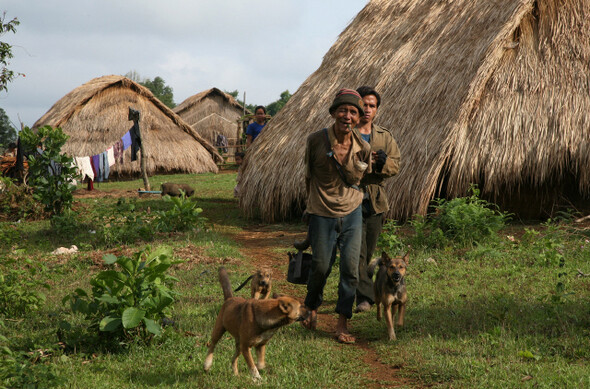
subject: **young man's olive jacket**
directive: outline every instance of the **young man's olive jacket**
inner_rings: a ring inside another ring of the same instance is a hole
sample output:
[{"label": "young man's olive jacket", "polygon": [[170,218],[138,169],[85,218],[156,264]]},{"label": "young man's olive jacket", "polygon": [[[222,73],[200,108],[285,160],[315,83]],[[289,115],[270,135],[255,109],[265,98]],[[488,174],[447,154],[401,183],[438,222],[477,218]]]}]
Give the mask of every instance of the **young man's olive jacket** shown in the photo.
[{"label": "young man's olive jacket", "polygon": [[373,124],[370,140],[371,151],[376,152],[381,149],[386,153],[387,157],[385,164],[380,172],[373,170],[365,175],[361,181],[360,188],[368,195],[375,215],[389,210],[387,194],[384,187],[384,183],[386,179],[395,175],[399,172],[400,160],[400,152],[397,144],[390,131],[380,126]]}]

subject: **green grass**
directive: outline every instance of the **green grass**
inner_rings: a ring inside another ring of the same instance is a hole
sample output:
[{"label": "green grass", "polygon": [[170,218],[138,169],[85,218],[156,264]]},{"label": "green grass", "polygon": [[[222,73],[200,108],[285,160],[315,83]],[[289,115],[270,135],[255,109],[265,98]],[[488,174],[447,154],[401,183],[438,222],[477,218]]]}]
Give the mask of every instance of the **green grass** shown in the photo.
[{"label": "green grass", "polygon": [[[227,268],[233,285],[237,285],[249,275],[253,266],[232,237],[250,225],[270,230],[301,231],[302,225],[288,223],[266,226],[243,218],[233,197],[235,174],[158,176],[150,178],[153,188],[166,181],[185,182],[196,188],[196,196],[210,227],[207,231],[156,235],[149,243],[139,240],[112,247],[99,243],[90,231],[100,211],[130,213],[117,204],[118,198],[76,199],[78,230],[65,234],[54,231],[48,221],[5,223],[0,224],[0,272],[10,258],[17,258],[16,266],[26,266],[25,259],[41,262],[46,266],[36,276],[50,285],[46,306],[23,317],[0,317],[0,333],[9,339],[5,344],[15,351],[43,351],[42,356],[30,361],[34,366],[51,368],[61,380],[60,388],[142,388],[146,387],[189,388],[267,387],[308,388],[364,387],[369,367],[363,363],[364,348],[339,345],[330,336],[307,331],[297,324],[281,328],[269,343],[266,370],[260,385],[251,382],[242,356],[239,360],[240,377],[234,377],[229,364],[235,343],[227,334],[217,346],[212,369],[207,375],[202,368],[206,347],[222,298],[216,270],[222,264]],[[379,358],[378,369],[397,367],[406,387],[469,388],[579,388],[590,387],[590,277],[578,276],[580,272],[590,274],[590,244],[587,231],[568,225],[526,225],[540,234],[527,233],[523,225],[513,224],[500,231],[497,240],[473,246],[413,249],[411,253],[407,277],[409,300],[404,328],[396,328],[397,342],[387,342],[385,323],[376,321],[375,309],[352,317],[351,328]],[[175,323],[151,344],[133,344],[119,351],[107,351],[84,344],[79,349],[63,348],[58,333],[59,323],[63,320],[82,322],[61,305],[62,297],[77,288],[90,289],[89,278],[101,269],[102,254],[143,249],[147,245],[168,245],[186,262],[173,268],[171,273],[179,279],[176,288],[182,295],[170,317]],[[133,205],[138,213],[161,210],[166,206],[157,195],[137,198]],[[326,287],[324,312],[332,312],[337,296],[337,269],[334,269]],[[141,180],[100,184],[99,190],[135,190],[144,184]],[[57,247],[76,244],[81,251],[67,260],[47,255]],[[285,280],[275,280],[274,290],[282,290]],[[290,286],[302,298],[305,286]],[[409,229],[405,226],[398,232],[402,240]],[[275,247],[272,251],[283,253],[287,247]],[[506,235],[516,236],[516,243],[509,240]]]}]

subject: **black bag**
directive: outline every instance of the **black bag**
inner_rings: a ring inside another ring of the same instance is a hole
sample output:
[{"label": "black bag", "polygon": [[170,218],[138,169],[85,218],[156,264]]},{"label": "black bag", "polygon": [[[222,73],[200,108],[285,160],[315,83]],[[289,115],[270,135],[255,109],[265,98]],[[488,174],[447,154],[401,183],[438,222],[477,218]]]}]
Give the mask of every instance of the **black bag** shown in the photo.
[{"label": "black bag", "polygon": [[311,268],[312,258],[312,254],[306,253],[300,250],[295,254],[288,252],[289,260],[287,279],[288,282],[296,284],[307,284]]}]

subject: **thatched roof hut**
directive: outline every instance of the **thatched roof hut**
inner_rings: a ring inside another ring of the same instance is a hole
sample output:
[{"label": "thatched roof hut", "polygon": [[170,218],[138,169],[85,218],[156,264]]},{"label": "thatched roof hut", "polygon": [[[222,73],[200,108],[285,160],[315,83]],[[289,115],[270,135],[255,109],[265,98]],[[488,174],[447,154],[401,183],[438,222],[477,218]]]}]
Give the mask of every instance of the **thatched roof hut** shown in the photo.
[{"label": "thatched roof hut", "polygon": [[[221,162],[222,158],[214,147],[194,131],[191,127],[153,95],[148,89],[123,76],[111,75],[96,78],[74,89],[58,101],[34,124],[34,128],[46,125],[60,127],[70,137],[63,148],[64,152],[77,157],[95,155],[104,151],[118,141],[132,127],[133,122],[128,120],[129,107],[139,111],[141,115],[139,124],[147,157],[147,174],[218,172],[217,162]],[[118,163],[111,167],[110,176],[128,176],[137,175],[140,171],[140,160],[131,162],[130,149],[126,149],[124,156],[124,163]]]},{"label": "thatched roof hut", "polygon": [[244,108],[230,95],[216,88],[212,88],[189,97],[185,100],[174,109],[174,112],[193,127],[193,129],[210,142],[214,143],[218,134],[224,135],[227,139],[240,138],[242,130],[237,121],[240,117],[244,115]]},{"label": "thatched roof hut", "polygon": [[391,209],[389,217],[401,220],[418,213],[424,215],[432,198],[466,195],[470,183],[478,184],[484,197],[507,209],[535,216],[550,213],[564,198],[573,203],[589,200],[590,191],[590,0],[507,0],[500,3],[488,0],[431,1],[427,0],[371,0],[349,25],[326,55],[319,69],[308,78],[268,126],[247,154],[242,179],[240,205],[248,216],[260,215],[266,222],[287,218],[303,210],[305,196],[303,154],[307,135],[331,123],[327,107],[340,87],[374,86],[382,95],[382,102],[376,121],[392,130],[401,150],[401,169],[399,175],[388,181],[387,188]]}]

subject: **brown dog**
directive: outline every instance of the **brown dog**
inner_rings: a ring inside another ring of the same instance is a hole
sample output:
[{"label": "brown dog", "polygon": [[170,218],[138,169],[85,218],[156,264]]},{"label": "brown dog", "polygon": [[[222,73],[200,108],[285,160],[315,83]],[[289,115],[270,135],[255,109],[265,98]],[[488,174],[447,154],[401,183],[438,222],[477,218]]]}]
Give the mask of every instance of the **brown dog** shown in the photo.
[{"label": "brown dog", "polygon": [[[305,319],[307,312],[303,305],[296,299],[284,296],[274,299],[259,300],[255,299],[246,299],[239,297],[233,297],[230,282],[226,271],[223,267],[219,269],[219,279],[222,287],[225,300],[218,315],[212,334],[204,364],[204,370],[208,371],[212,365],[214,348],[227,330],[235,339],[236,349],[231,362],[234,374],[238,376],[238,368],[237,363],[239,355],[243,355],[254,380],[260,379],[259,370],[265,369],[265,350],[266,344],[280,327]],[[255,365],[250,349],[256,347],[257,361]]]},{"label": "brown dog", "polygon": [[187,198],[193,195],[195,191],[192,187],[187,184],[183,184],[171,183],[161,183],[161,196],[169,195],[173,197],[181,197],[181,192],[182,190]]},{"label": "brown dog", "polygon": [[390,258],[384,251],[380,258],[373,259],[369,265],[368,269],[371,275],[376,265],[380,266],[374,284],[375,304],[377,307],[377,319],[381,321],[381,304],[383,305],[389,340],[396,340],[393,321],[397,310],[398,314],[397,326],[403,326],[407,297],[407,292],[405,282],[406,269],[409,257],[407,252],[403,257]]},{"label": "brown dog", "polygon": [[271,290],[272,286],[271,281],[271,274],[270,270],[266,269],[258,269],[255,273],[250,276],[239,286],[233,291],[236,292],[240,290],[251,280],[251,297],[257,299],[267,299],[270,295]]}]

